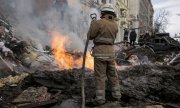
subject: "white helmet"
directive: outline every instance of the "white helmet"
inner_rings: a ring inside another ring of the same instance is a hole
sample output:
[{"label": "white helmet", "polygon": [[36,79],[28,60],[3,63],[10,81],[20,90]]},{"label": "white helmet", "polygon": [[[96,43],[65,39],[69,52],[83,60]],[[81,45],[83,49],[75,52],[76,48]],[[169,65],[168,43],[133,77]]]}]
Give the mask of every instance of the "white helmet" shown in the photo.
[{"label": "white helmet", "polygon": [[113,4],[108,4],[110,3],[103,5],[101,9],[101,12],[111,12],[112,13],[116,16],[115,8],[114,8]]}]

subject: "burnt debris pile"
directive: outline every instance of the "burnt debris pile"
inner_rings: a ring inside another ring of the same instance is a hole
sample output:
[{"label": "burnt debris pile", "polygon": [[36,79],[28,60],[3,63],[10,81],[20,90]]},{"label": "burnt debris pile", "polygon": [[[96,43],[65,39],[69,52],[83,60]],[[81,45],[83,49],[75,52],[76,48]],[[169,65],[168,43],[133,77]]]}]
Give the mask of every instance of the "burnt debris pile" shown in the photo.
[{"label": "burnt debris pile", "polygon": [[[45,50],[40,50],[31,42],[24,41],[21,37],[14,34],[15,29],[5,18],[0,17],[0,107],[3,108],[11,107],[22,108],[29,108],[38,107],[42,108],[46,107],[53,108],[79,108],[81,101],[81,69],[73,69],[65,70],[59,69],[59,66],[55,62],[54,58],[49,47]],[[107,102],[102,106],[95,108],[116,108],[120,107],[145,108],[179,108],[180,106],[180,56],[179,52],[173,52],[169,51],[164,53],[158,53],[154,52],[151,48],[144,46],[140,47],[132,48],[124,50],[117,50],[117,55],[116,60],[117,64],[116,67],[118,72],[122,97],[120,101],[116,102],[112,101],[110,90],[110,85],[107,84],[106,95]],[[87,108],[91,108],[90,101],[94,98],[95,94],[95,88],[93,70],[86,70],[85,76],[86,84],[85,90],[86,94],[86,102]],[[82,56],[82,53],[78,53],[74,56]]]},{"label": "burnt debris pile", "polygon": [[[59,107],[66,108],[70,105],[69,107],[75,108],[79,108],[81,96],[80,97],[81,89],[81,70],[77,69],[71,69],[73,70],[53,71],[38,71],[32,74],[28,75],[21,75],[19,79],[20,81],[14,85],[8,83],[6,86],[0,89],[1,93],[1,107],[7,106],[26,107],[45,107],[49,106],[53,108]],[[115,106],[120,107],[135,106],[133,107],[141,106],[143,107],[151,105],[161,105],[166,108],[166,106],[170,106],[174,108],[178,108],[180,106],[179,102],[180,90],[179,81],[180,83],[180,69],[169,66],[155,66],[141,65],[139,66],[135,66],[123,71],[118,72],[121,85],[122,99],[118,102],[113,102],[110,93],[109,85],[107,83],[107,89],[106,94],[107,101],[104,107],[111,107]],[[86,75],[86,97],[87,107],[91,106],[87,103],[95,96],[94,91],[95,90],[93,73],[87,70]]]}]

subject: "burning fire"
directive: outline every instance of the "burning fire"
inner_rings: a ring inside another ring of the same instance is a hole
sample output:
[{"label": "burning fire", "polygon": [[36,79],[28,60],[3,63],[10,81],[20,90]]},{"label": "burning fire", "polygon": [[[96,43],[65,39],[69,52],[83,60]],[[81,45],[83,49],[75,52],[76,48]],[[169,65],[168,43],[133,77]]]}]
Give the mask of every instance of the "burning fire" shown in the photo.
[{"label": "burning fire", "polygon": [[[67,51],[67,47],[70,45],[71,41],[69,37],[68,36],[64,36],[62,35],[58,32],[53,32],[52,35],[53,36],[52,43],[53,54],[56,61],[57,62],[60,69],[69,69],[78,68],[82,67],[82,52],[81,52],[78,50],[74,50],[73,52],[69,52]],[[86,59],[86,68],[91,69],[93,70],[94,66],[94,62],[93,58],[90,54],[90,52],[87,52]]]}]

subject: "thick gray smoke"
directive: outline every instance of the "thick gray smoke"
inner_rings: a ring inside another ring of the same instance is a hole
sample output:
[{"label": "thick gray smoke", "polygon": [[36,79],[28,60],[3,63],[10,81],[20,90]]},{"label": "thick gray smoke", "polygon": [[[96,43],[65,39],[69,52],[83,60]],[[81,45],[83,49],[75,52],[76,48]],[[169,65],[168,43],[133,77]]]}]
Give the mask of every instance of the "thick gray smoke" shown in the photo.
[{"label": "thick gray smoke", "polygon": [[[83,12],[82,11],[79,0],[0,0],[0,2],[2,2],[5,4],[3,8],[4,12],[9,13],[8,15],[12,18],[12,15],[15,20],[14,22],[13,20],[16,35],[19,36],[30,43],[32,43],[41,50],[42,48],[37,46],[41,46],[50,45],[52,37],[51,34],[52,31],[57,31],[64,35],[68,36],[67,35],[71,38],[72,42],[72,47],[70,48],[77,49],[83,49],[84,46],[83,39],[85,39],[88,28],[89,21],[89,13]],[[86,17],[83,16],[88,16]]]}]

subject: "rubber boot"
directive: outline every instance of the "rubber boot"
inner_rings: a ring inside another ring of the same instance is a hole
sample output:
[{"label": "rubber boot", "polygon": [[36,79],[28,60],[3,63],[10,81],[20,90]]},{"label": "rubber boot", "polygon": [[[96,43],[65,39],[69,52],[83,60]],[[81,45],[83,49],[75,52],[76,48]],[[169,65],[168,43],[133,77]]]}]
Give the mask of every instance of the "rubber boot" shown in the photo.
[{"label": "rubber boot", "polygon": [[112,97],[116,100],[114,101],[119,101],[121,97],[120,88],[119,86],[115,86],[113,87],[112,88]]},{"label": "rubber boot", "polygon": [[93,101],[93,105],[95,106],[99,106],[105,104],[106,101],[105,96],[105,91],[103,90],[96,90],[96,97]]}]

